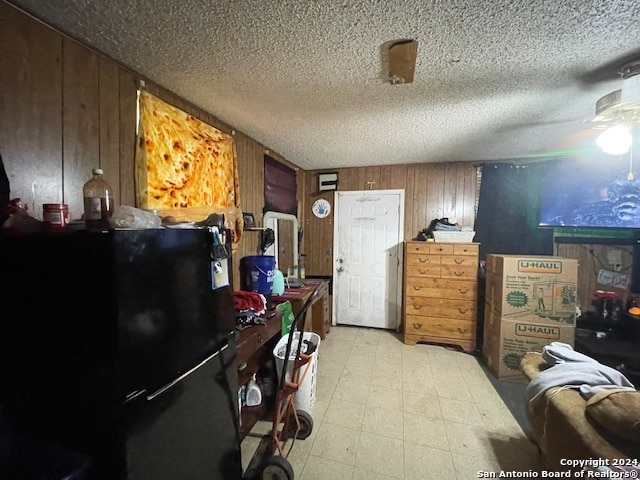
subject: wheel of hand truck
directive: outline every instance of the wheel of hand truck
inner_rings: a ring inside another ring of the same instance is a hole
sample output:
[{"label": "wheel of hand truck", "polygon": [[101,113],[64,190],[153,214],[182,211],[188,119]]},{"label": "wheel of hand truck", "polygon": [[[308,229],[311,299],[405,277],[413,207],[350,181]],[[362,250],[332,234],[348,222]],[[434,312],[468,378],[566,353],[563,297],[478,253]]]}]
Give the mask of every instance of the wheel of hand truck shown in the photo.
[{"label": "wheel of hand truck", "polygon": [[298,410],[296,411],[300,424],[300,428],[297,434],[296,439],[304,440],[310,436],[313,430],[314,423],[311,415],[305,411]]},{"label": "wheel of hand truck", "polygon": [[274,455],[266,458],[261,465],[259,477],[262,480],[294,480],[294,473],[293,468],[287,459],[283,457]]}]

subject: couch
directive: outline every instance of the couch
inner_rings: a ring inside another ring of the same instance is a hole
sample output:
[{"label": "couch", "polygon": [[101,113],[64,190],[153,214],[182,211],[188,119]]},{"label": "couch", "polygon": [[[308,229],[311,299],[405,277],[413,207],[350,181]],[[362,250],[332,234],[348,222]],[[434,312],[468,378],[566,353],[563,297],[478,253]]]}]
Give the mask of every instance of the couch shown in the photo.
[{"label": "couch", "polygon": [[[562,472],[569,470],[580,471],[587,467],[597,467],[596,463],[612,465],[620,461],[625,464],[637,464],[633,459],[640,459],[640,392],[629,388],[619,388],[612,386],[587,397],[574,385],[573,387],[561,386],[553,387],[543,391],[534,402],[527,398],[526,414],[531,427],[531,438],[538,446],[547,470]],[[530,352],[523,356],[520,363],[521,370],[531,381],[548,368],[553,368],[541,353]]]}]

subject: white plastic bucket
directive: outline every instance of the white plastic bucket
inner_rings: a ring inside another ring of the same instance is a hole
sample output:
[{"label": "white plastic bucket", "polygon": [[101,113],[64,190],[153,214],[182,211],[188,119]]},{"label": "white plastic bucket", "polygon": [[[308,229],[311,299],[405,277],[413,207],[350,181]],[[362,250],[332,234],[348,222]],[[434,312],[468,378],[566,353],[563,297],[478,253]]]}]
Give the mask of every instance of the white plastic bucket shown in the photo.
[{"label": "white plastic bucket", "polygon": [[[301,379],[298,389],[294,397],[294,405],[298,410],[302,410],[312,415],[315,401],[317,362],[321,337],[315,333],[311,332],[303,332],[302,341],[307,340],[317,345],[316,349],[311,355],[311,359],[307,364],[300,367],[298,378]],[[284,351],[280,356],[278,352],[281,348],[285,349],[288,341],[289,334],[285,334],[278,342],[273,351],[279,383],[281,376],[284,363]],[[300,337],[300,332],[294,332],[290,358],[287,364],[286,380],[290,381],[297,349],[293,348]]]}]

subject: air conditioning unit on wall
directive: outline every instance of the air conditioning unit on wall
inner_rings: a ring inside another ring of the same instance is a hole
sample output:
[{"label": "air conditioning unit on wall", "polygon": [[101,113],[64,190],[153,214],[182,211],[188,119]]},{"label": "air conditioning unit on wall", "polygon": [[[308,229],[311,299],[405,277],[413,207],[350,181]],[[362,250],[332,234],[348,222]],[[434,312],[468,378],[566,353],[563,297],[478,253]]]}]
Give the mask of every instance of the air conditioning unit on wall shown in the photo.
[{"label": "air conditioning unit on wall", "polygon": [[338,173],[323,173],[318,175],[318,190],[320,191],[333,190],[337,190],[338,178]]}]

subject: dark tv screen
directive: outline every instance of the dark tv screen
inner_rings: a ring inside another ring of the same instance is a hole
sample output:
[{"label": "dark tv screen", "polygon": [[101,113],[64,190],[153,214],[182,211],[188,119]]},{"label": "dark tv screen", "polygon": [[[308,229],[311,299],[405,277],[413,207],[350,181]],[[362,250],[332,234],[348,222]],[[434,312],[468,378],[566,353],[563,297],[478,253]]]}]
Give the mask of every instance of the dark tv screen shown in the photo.
[{"label": "dark tv screen", "polygon": [[628,180],[629,166],[629,159],[627,155],[619,157],[604,157],[596,159],[566,159],[547,162],[544,166],[541,192],[539,226],[561,227],[565,226],[582,227],[640,228],[640,183],[637,172],[633,171],[635,179]]}]

